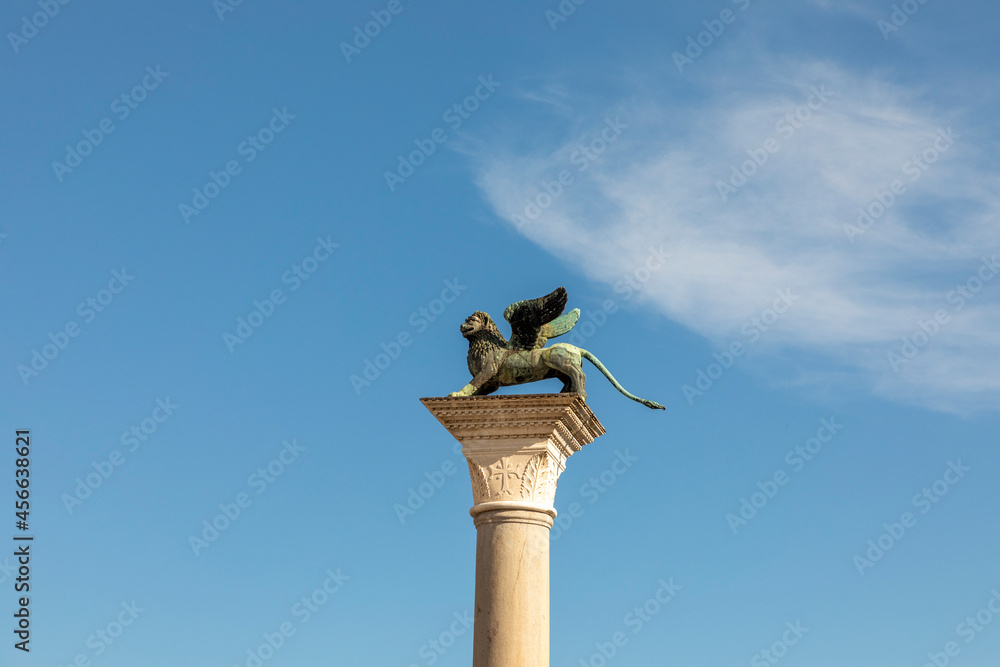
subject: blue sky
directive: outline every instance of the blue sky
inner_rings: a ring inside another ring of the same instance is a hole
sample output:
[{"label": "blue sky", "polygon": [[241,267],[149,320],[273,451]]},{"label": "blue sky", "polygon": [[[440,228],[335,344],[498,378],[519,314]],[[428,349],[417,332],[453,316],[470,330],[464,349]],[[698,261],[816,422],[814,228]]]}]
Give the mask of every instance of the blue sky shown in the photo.
[{"label": "blue sky", "polygon": [[[468,381],[461,320],[563,286],[584,314],[572,340],[598,354],[628,389],[669,407],[656,413],[626,400],[592,371],[588,402],[609,432],[572,458],[560,481],[552,546],[552,665],[926,665],[993,667],[1000,656],[1000,587],[996,439],[1000,393],[998,245],[997,15],[994,3],[809,1],[421,3],[417,2],[73,2],[16,0],[0,10],[6,53],[0,57],[2,168],[0,384],[10,535],[13,529],[14,431],[31,429],[32,651],[18,652],[5,625],[2,665],[59,665],[469,665],[475,541],[469,481],[454,442],[416,399],[456,391]],[[9,626],[16,601],[10,557],[0,559],[0,602]],[[668,604],[649,604],[665,585],[677,591]],[[557,391],[553,380],[520,391]]]}]

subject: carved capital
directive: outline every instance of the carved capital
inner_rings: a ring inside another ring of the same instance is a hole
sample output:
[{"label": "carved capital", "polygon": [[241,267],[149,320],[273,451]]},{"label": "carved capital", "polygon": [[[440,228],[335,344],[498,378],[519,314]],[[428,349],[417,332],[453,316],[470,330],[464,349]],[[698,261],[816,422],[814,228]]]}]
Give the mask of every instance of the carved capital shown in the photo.
[{"label": "carved capital", "polygon": [[579,396],[568,394],[545,394],[443,398],[425,398],[420,400],[462,445],[469,467],[475,506],[498,503],[523,503],[539,508],[553,508],[557,482],[568,457],[606,431]]},{"label": "carved capital", "polygon": [[501,456],[495,460],[491,457],[471,457],[466,454],[472,481],[473,498],[476,505],[487,502],[500,501],[523,501],[553,506],[557,481],[562,469],[556,459],[546,452],[538,453],[522,452],[508,456]]}]

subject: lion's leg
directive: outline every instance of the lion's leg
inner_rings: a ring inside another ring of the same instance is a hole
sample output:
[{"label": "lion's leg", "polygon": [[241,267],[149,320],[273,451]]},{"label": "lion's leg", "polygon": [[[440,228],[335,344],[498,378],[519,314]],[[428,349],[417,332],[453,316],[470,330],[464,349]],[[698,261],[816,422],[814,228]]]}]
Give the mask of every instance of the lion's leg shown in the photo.
[{"label": "lion's leg", "polygon": [[573,383],[571,378],[567,375],[563,373],[559,372],[553,372],[553,376],[559,379],[563,384],[563,386],[560,393],[573,393]]},{"label": "lion's leg", "polygon": [[460,397],[489,394],[496,390],[500,385],[495,379],[497,364],[494,362],[487,365],[475,376],[471,382],[466,385],[459,391],[450,393],[448,397]]},{"label": "lion's leg", "polygon": [[560,378],[564,383],[563,393],[576,393],[586,399],[585,383],[586,377],[582,370],[582,358],[577,349],[572,346],[561,344],[553,347],[546,363],[559,373]]},{"label": "lion's leg", "polygon": [[586,377],[581,368],[581,364],[578,363],[570,369],[571,387],[571,392],[579,394],[584,398],[586,398],[586,391],[585,389]]},{"label": "lion's leg", "polygon": [[499,387],[499,383],[495,382],[487,382],[477,390],[475,392],[473,395],[479,396],[483,396],[491,394],[495,392]]},{"label": "lion's leg", "polygon": [[576,371],[579,377],[577,381],[578,389],[578,393],[585,398],[587,394],[585,389],[586,379],[586,375],[583,373],[582,369],[578,367]]}]

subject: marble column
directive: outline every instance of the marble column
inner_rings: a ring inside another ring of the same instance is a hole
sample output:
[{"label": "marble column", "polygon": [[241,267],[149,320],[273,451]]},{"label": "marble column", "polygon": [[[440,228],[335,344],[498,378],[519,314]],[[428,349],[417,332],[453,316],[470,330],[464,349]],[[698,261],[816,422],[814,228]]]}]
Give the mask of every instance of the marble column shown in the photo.
[{"label": "marble column", "polygon": [[420,400],[462,445],[471,475],[474,504],[470,511],[477,529],[474,646],[473,667],[549,667],[549,533],[555,517],[554,500],[558,480],[568,457],[606,431],[581,398],[573,394],[545,394],[447,398],[425,398]]}]

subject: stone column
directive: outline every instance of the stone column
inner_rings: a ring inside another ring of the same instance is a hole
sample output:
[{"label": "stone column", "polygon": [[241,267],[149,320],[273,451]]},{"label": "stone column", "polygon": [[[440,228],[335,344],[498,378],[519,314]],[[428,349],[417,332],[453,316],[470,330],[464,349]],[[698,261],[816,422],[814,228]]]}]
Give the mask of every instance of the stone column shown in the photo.
[{"label": "stone column", "polygon": [[565,468],[567,458],[606,431],[581,398],[574,394],[546,394],[420,399],[429,410],[462,445],[471,475],[474,505],[470,511],[477,529],[474,646],[473,667],[549,667],[549,533],[556,515],[554,500],[558,477]]}]

